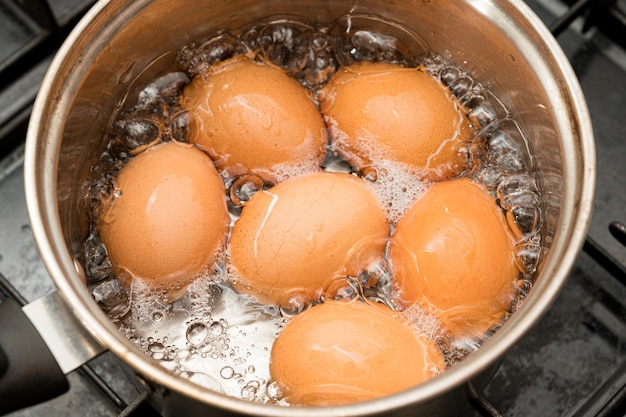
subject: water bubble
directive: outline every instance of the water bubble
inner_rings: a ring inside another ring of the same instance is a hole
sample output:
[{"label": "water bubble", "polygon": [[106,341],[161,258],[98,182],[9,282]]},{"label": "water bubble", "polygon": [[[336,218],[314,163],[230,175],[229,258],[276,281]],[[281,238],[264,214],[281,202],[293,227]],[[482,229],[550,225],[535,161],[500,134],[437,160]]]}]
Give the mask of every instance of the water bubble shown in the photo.
[{"label": "water bubble", "polygon": [[475,168],[471,173],[471,178],[477,182],[483,185],[486,190],[491,191],[495,190],[499,182],[501,177],[503,176],[503,172],[496,166],[485,164],[476,164]]},{"label": "water bubble", "polygon": [[125,142],[127,149],[131,152],[139,152],[149,146],[151,146],[157,143],[162,139],[161,128],[157,123],[151,120],[144,120],[131,119],[118,121],[116,125],[123,133],[123,139]]},{"label": "water bubble", "polygon": [[257,176],[251,175],[245,175],[238,178],[234,181],[229,190],[229,193],[231,201],[235,206],[242,207],[250,200],[255,193],[263,189],[263,180]]},{"label": "water bubble", "polygon": [[235,374],[235,370],[232,367],[228,366],[224,366],[220,371],[220,376],[225,379],[231,379],[233,378]]},{"label": "water bubble", "polygon": [[157,360],[161,360],[165,359],[166,355],[166,351],[165,348],[162,343],[158,342],[151,342],[148,346],[147,351],[148,349],[148,352],[153,358]]},{"label": "water bubble", "polygon": [[280,20],[266,25],[259,31],[258,46],[266,59],[279,66],[303,85],[312,88],[320,85],[327,81],[335,71],[337,65],[334,56],[331,52],[327,34],[318,31],[306,23],[295,21]]},{"label": "water bubble", "polygon": [[131,307],[131,298],[128,289],[117,279],[112,277],[99,283],[91,288],[91,294],[100,307],[113,321],[117,321],[128,313]]},{"label": "water bubble", "polygon": [[512,231],[518,230],[523,235],[537,233],[541,227],[542,221],[541,211],[539,208],[531,207],[514,207],[506,212],[506,217]]},{"label": "water bubble", "polygon": [[501,207],[506,210],[522,207],[533,208],[539,207],[540,203],[536,182],[532,176],[524,174],[520,175],[502,176],[498,185],[496,191]]},{"label": "water bubble", "polygon": [[470,109],[468,116],[470,121],[474,126],[479,127],[483,127],[495,121],[497,116],[495,109],[488,103],[484,102],[481,97],[470,101],[466,104]]},{"label": "water bubble", "polygon": [[197,322],[190,325],[187,329],[186,334],[186,338],[189,343],[194,346],[198,347],[203,345],[207,341],[209,334],[209,330],[204,323]]},{"label": "water bubble", "polygon": [[193,44],[180,50],[177,57],[177,63],[186,73],[193,77],[206,72],[210,66],[240,54],[244,54],[248,52],[247,46],[240,40],[227,33],[212,38],[205,42],[200,44]]},{"label": "water bubble", "polygon": [[241,390],[241,396],[243,399],[252,400],[254,399],[260,387],[260,385],[258,381],[249,381]]},{"label": "water bubble", "polygon": [[209,335],[213,338],[217,338],[223,334],[224,332],[225,327],[223,323],[218,321],[216,321],[210,324],[208,331]]},{"label": "water bubble", "polygon": [[[135,104],[131,109],[130,114],[140,119],[145,117],[150,120],[161,120],[170,116],[170,111],[177,102],[180,91],[190,80],[186,73],[180,71],[175,72],[170,72],[154,80],[138,92]],[[139,84],[143,82],[144,78],[140,77],[134,81],[134,84]],[[150,65],[158,64],[158,59]],[[133,86],[128,91],[134,91]],[[166,55],[162,59],[169,59]],[[149,74],[146,70],[144,73]],[[132,94],[129,99],[133,98]]]},{"label": "water bubble", "polygon": [[112,275],[112,265],[108,257],[108,253],[105,245],[101,241],[99,235],[91,235],[85,243],[85,264],[86,274],[90,281],[99,281]]},{"label": "water bubble", "polygon": [[310,42],[314,29],[309,25],[299,22],[295,22],[279,21],[281,22],[267,24],[260,32],[259,45],[262,51],[270,61],[286,70],[289,73],[294,73],[300,71],[305,65],[309,54],[310,46]]},{"label": "water bubble", "polygon": [[502,177],[497,189],[498,197],[501,198],[504,196],[517,193],[524,192],[536,193],[538,189],[535,179],[531,174],[522,174],[520,175],[510,175]]},{"label": "water bubble", "polygon": [[504,195],[500,198],[500,203],[501,207],[507,210],[513,209],[515,207],[529,207],[531,208],[539,206],[539,196],[535,193],[528,190],[518,192]]},{"label": "water bubble", "polygon": [[376,168],[375,167],[367,166],[368,167],[364,167],[361,171],[361,177],[371,182],[376,182],[378,178],[378,172]]},{"label": "water bubble", "polygon": [[331,44],[339,62],[342,66],[347,66],[356,61],[383,61],[408,66],[415,66],[426,54],[428,47],[420,36],[406,28],[383,19],[372,16],[350,14],[339,18],[331,31]]},{"label": "water bubble", "polygon": [[267,395],[273,400],[278,400],[282,395],[282,393],[280,387],[278,383],[274,381],[271,381],[267,386]]},{"label": "water bubble", "polygon": [[527,142],[517,123],[510,119],[500,120],[486,127],[482,133],[487,139],[486,145],[487,149],[486,157],[488,162],[499,167],[502,171],[512,174],[528,172],[531,167],[530,153]]},{"label": "water bubble", "polygon": [[190,124],[190,117],[189,113],[185,112],[179,112],[174,115],[169,122],[167,128],[169,129],[172,140],[179,142],[186,142],[189,133],[188,129]]},{"label": "water bubble", "polygon": [[443,84],[449,87],[453,85],[459,77],[460,75],[460,71],[458,68],[454,67],[447,67],[443,69],[442,69],[440,73],[440,78]]},{"label": "water bubble", "polygon": [[154,313],[153,311],[152,318],[153,322],[157,323],[158,322],[162,321],[164,317],[164,315],[163,313],[159,311],[155,311]]},{"label": "water bubble", "polygon": [[533,274],[537,267],[541,255],[542,249],[540,243],[541,239],[539,235],[530,235],[532,236],[527,236],[516,244],[515,252],[516,256],[515,258],[518,269],[523,273],[529,275]]},{"label": "water bubble", "polygon": [[467,76],[463,76],[458,78],[451,83],[449,87],[451,91],[457,98],[461,98],[470,92],[473,85],[473,80]]},{"label": "water bubble", "polygon": [[362,290],[360,284],[356,280],[352,278],[346,277],[347,278],[336,279],[331,282],[325,289],[325,297],[329,299],[334,299],[336,300],[345,299],[349,300],[358,298],[362,294]]},{"label": "water bubble", "polygon": [[281,307],[280,310],[282,314],[288,317],[292,317],[299,314],[305,310],[309,306],[310,297],[304,289],[293,288],[285,292],[281,297],[278,303]]}]

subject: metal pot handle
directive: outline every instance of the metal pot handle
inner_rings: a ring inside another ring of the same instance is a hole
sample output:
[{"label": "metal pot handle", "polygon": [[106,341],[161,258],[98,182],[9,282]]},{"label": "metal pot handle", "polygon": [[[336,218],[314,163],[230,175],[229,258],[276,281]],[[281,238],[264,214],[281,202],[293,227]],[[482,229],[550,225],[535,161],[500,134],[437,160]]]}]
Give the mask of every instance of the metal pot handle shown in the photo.
[{"label": "metal pot handle", "polygon": [[65,375],[79,367],[105,350],[72,317],[66,306],[61,300],[57,292],[53,292],[23,307],[11,298],[4,299],[0,304],[0,399],[0,415],[48,400],[62,394],[70,388]]}]

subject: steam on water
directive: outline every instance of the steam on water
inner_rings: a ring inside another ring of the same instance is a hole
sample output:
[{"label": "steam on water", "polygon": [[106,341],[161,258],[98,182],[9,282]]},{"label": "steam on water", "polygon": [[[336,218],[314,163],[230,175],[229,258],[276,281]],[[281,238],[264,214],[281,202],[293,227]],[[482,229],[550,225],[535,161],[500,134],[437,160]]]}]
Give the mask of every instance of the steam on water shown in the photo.
[{"label": "steam on water", "polygon": [[[521,230],[516,247],[521,293],[514,310],[530,288],[541,251],[542,212],[540,206],[540,184],[535,177],[532,154],[522,131],[496,97],[462,70],[429,51],[427,44],[411,31],[376,18],[352,15],[339,18],[332,26],[316,28],[296,20],[280,20],[260,23],[236,32],[220,34],[203,42],[187,45],[178,52],[177,67],[140,90],[132,103],[124,103],[109,131],[110,141],[98,164],[91,169],[95,179],[86,185],[91,232],[84,245],[85,267],[93,297],[129,340],[168,369],[208,388],[252,401],[281,403],[279,389],[269,379],[268,361],[273,341],[293,313],[257,304],[247,296],[238,294],[228,285],[229,273],[222,264],[178,293],[185,294],[173,303],[171,292],[146,288],[139,281],[127,286],[113,275],[111,264],[97,231],[97,220],[104,204],[115,198],[114,178],[123,165],[134,155],[159,141],[186,141],[186,117],[177,104],[183,87],[195,76],[203,73],[212,64],[239,54],[244,54],[281,67],[315,95],[339,67],[360,60],[384,61],[409,66],[423,65],[429,74],[442,81],[467,112],[475,132],[470,148],[470,167],[462,174],[480,183],[495,196],[509,221]],[[414,171],[393,163],[353,172],[335,149],[329,149],[325,170],[351,172],[368,180],[393,224],[428,187]],[[380,264],[338,283],[332,283],[327,293],[340,298],[365,297],[394,306],[390,293],[390,277],[383,259]],[[451,341],[439,330],[437,322],[417,307],[413,307],[403,314],[414,328],[436,340],[446,355],[448,364],[452,365],[477,347],[482,341]],[[233,222],[248,199],[265,185],[258,178],[246,176],[234,179],[225,178]],[[362,284],[375,277],[379,285],[364,290]]]}]

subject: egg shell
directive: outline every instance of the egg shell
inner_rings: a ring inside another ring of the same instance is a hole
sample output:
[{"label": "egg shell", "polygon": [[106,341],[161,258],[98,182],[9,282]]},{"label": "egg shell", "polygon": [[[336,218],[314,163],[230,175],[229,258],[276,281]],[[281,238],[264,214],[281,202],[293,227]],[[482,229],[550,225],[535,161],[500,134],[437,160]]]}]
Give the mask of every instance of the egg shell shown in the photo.
[{"label": "egg shell", "polygon": [[432,310],[439,316],[444,327],[456,337],[479,337],[491,327],[501,321],[510,307],[516,291],[514,283],[519,274],[514,257],[515,238],[494,198],[480,186],[469,179],[459,179],[435,183],[398,223],[391,240],[389,256],[394,278],[394,286],[403,305],[409,306],[417,302],[425,308]]},{"label": "egg shell", "polygon": [[378,202],[363,180],[346,173],[323,172],[301,176],[281,183],[266,191],[257,192],[243,208],[241,215],[234,225],[229,244],[230,263],[234,266],[239,277],[234,284],[238,290],[257,297],[261,303],[293,308],[319,298],[323,290],[333,279],[366,267],[372,258],[382,258],[389,233],[389,225]]},{"label": "egg shell", "polygon": [[326,301],[309,309],[291,320],[280,333],[271,350],[270,377],[279,384],[284,391],[286,400],[293,405],[321,406],[345,404],[373,399],[396,393],[413,387],[437,375],[444,367],[443,354],[434,343],[419,336],[403,322],[397,318],[392,310],[385,306],[377,306],[358,301]]},{"label": "egg shell", "polygon": [[255,62],[243,56],[237,56],[211,67],[208,73],[197,76],[184,89],[181,104],[191,115],[189,126],[189,141],[204,147],[215,161],[218,168],[230,177],[251,173],[272,184],[281,178],[278,171],[294,168],[317,170],[325,158],[328,135],[321,115],[305,88],[278,67]]},{"label": "egg shell", "polygon": [[190,145],[174,143],[164,143],[148,149],[132,159],[121,169],[115,181],[118,196],[108,203],[99,221],[99,232],[117,276],[136,278],[155,286],[171,287],[183,285],[194,278],[210,265],[219,251],[224,249],[230,220],[226,205],[224,185],[211,160],[206,154]]},{"label": "egg shell", "polygon": [[375,166],[386,160],[404,164],[423,171],[425,178],[435,180],[457,176],[465,169],[467,161],[467,143],[473,134],[468,119],[453,100],[449,91],[421,68],[407,68],[390,63],[362,61],[340,69],[320,94],[320,107],[331,133],[331,143],[352,165],[362,169],[371,165]]}]

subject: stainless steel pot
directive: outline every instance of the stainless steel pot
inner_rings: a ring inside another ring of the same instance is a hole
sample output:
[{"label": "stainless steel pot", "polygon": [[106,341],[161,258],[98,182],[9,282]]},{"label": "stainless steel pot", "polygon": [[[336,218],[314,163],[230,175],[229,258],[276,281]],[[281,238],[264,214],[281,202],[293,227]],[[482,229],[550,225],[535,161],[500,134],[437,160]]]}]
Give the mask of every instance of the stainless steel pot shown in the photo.
[{"label": "stainless steel pot", "polygon": [[[210,412],[214,415],[242,414],[271,416],[404,415],[458,415],[462,410],[473,387],[480,389],[495,370],[500,359],[549,308],[563,284],[583,243],[589,222],[595,178],[595,158],[592,130],[585,101],[570,64],[549,32],[521,0],[396,1],[392,0],[242,0],[236,1],[102,0],[88,13],[65,42],[48,71],[35,104],[28,133],[25,160],[26,195],[30,218],[40,252],[62,299],[82,328],[102,346],[117,355],[152,391],[152,402],[165,415],[190,415]],[[503,327],[476,352],[444,374],[413,389],[374,401],[334,408],[283,408],[252,403],[211,392],[168,372],[128,341],[100,310],[88,292],[79,262],[88,222],[81,201],[83,183],[89,175],[89,168],[104,150],[105,127],[129,84],[154,60],[145,79],[171,66],[173,51],[191,41],[208,35],[221,28],[236,28],[272,15],[302,15],[314,22],[327,23],[346,13],[374,14],[417,31],[434,51],[445,56],[481,81],[510,109],[529,139],[543,184],[544,230],[545,249],[533,289],[520,308]]]}]

